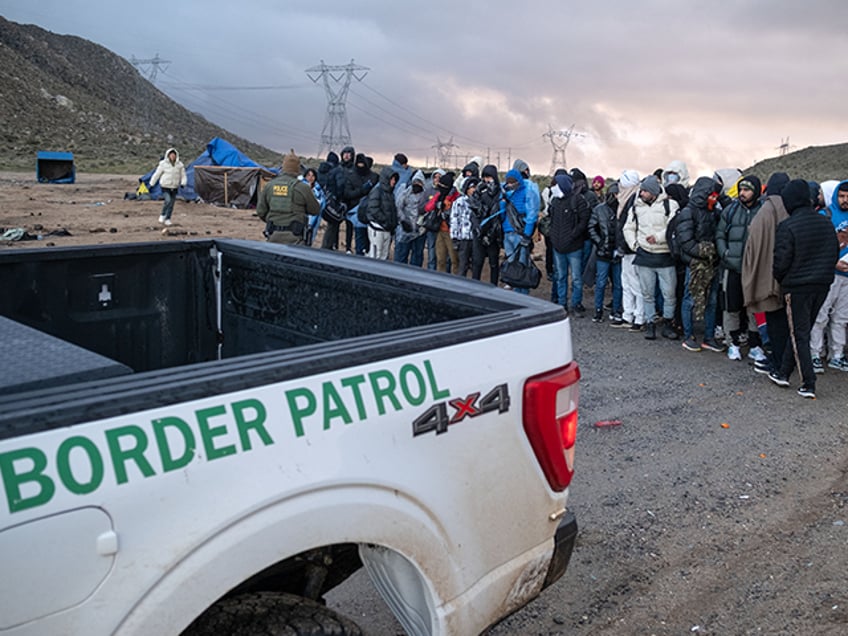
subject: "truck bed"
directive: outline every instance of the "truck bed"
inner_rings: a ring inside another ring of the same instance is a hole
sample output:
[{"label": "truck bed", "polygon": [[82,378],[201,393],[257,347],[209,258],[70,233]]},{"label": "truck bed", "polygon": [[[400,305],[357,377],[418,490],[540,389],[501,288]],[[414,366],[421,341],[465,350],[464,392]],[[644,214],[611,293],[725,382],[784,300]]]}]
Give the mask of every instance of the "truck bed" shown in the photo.
[{"label": "truck bed", "polygon": [[[0,439],[120,414],[318,373],[491,336],[564,319],[561,307],[481,283],[396,264],[321,250],[232,240],[191,241],[0,252],[0,288],[9,291],[0,298],[0,315],[40,332],[46,347],[35,346],[22,353],[41,382],[26,382],[3,391],[0,401]],[[72,356],[78,351],[77,363],[96,359],[113,372],[78,374],[71,385],[67,373],[59,386],[60,357]]]}]

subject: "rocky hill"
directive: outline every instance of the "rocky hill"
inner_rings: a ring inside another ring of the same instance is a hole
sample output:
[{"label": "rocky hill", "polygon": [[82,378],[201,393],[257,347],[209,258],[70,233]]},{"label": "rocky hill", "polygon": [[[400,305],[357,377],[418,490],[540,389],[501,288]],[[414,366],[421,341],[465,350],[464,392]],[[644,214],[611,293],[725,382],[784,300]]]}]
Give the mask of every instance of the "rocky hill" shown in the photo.
[{"label": "rocky hill", "polygon": [[832,179],[839,180],[848,179],[848,143],[826,146],[811,146],[785,155],[764,160],[757,163],[747,170],[761,177],[764,182],[771,173],[779,171],[786,172],[791,178],[802,178],[821,182]]},{"label": "rocky hill", "polygon": [[199,154],[213,136],[224,137],[254,159],[267,165],[279,165],[280,154],[229,133],[177,104],[148,81],[126,60],[101,46],[75,36],[58,35],[35,26],[19,24],[0,18],[0,170],[34,170],[36,153],[39,149],[74,152],[77,170],[91,172],[142,173],[153,167],[166,148],[172,145],[180,149],[184,160],[189,161]]}]

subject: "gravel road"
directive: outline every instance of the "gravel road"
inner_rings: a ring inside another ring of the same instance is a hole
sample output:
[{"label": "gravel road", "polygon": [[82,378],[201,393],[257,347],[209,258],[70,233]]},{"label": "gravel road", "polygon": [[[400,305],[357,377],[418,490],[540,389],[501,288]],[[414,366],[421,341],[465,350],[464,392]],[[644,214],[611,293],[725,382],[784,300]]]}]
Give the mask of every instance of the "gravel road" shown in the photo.
[{"label": "gravel road", "polygon": [[[493,635],[626,634],[845,634],[848,630],[848,596],[845,591],[848,562],[848,493],[846,439],[847,373],[829,370],[819,378],[816,400],[804,400],[792,389],[781,389],[754,372],[748,361],[731,362],[721,353],[684,351],[678,341],[646,341],[642,335],[591,322],[589,317],[572,320],[575,347],[582,374],[576,472],[568,503],[579,519],[580,536],[567,574],[538,599],[490,631]],[[339,592],[338,604],[372,634],[402,633],[361,575]],[[620,427],[597,429],[594,422],[617,418],[623,421]]]}]

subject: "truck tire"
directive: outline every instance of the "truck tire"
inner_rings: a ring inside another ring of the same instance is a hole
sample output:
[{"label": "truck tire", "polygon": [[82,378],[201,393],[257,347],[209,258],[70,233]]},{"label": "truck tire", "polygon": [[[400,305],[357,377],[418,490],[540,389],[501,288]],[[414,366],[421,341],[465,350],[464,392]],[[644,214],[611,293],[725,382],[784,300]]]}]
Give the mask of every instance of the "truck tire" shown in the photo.
[{"label": "truck tire", "polygon": [[362,630],[349,619],[314,601],[288,593],[266,592],[256,592],[236,596],[217,602],[199,617],[183,632],[184,636],[362,636]]}]

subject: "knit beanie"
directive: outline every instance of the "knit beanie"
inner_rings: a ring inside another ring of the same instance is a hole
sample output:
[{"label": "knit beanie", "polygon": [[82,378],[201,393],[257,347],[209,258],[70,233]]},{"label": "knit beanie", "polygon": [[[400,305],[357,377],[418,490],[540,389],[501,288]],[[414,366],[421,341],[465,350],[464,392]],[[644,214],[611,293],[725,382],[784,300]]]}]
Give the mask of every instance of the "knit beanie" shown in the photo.
[{"label": "knit beanie", "polygon": [[648,192],[655,197],[659,196],[662,191],[661,187],[658,180],[656,176],[652,174],[647,177],[641,182],[640,189]]},{"label": "knit beanie", "polygon": [[790,181],[782,190],[780,196],[787,211],[791,214],[794,210],[805,207],[811,207],[812,202],[810,198],[809,186],[806,180],[800,179],[795,179]]},{"label": "knit beanie", "polygon": [[300,173],[300,160],[292,148],[289,154],[285,155],[282,162],[282,172],[289,174],[296,174]]},{"label": "knit beanie", "polygon": [[755,175],[744,175],[738,183],[737,189],[747,188],[753,191],[758,198],[762,194],[762,185],[760,179]]},{"label": "knit beanie", "polygon": [[463,194],[468,194],[468,191],[472,186],[475,187],[478,185],[480,180],[476,177],[471,176],[464,179],[462,186],[462,190]]}]

